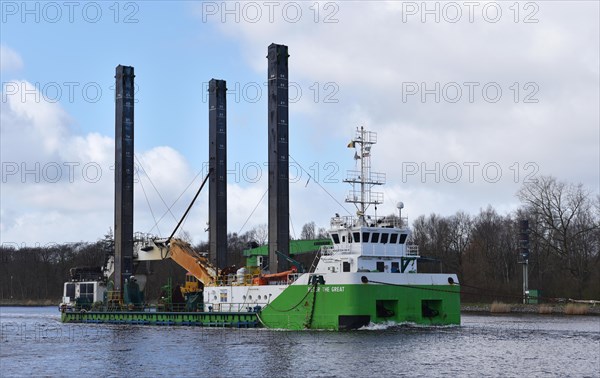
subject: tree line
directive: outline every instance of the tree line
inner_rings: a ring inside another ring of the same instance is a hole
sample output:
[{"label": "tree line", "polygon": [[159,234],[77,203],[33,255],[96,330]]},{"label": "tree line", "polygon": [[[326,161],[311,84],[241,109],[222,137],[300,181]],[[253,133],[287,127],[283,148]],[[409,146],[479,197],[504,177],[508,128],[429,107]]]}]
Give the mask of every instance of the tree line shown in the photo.
[{"label": "tree line", "polygon": [[[450,216],[422,215],[413,220],[411,242],[419,246],[420,255],[426,257],[419,264],[419,272],[456,272],[463,287],[462,296],[464,302],[501,300],[505,302],[519,302],[522,290],[522,259],[519,254],[520,242],[519,222],[524,219],[529,220],[529,288],[541,290],[544,298],[600,299],[600,195],[591,193],[582,186],[559,181],[553,177],[544,176],[522,186],[517,195],[523,206],[510,214],[499,214],[491,205],[474,215],[459,211]],[[61,298],[63,285],[70,278],[69,269],[78,266],[102,266],[114,248],[111,232],[95,242],[60,244],[48,246],[16,248],[8,243],[0,246],[0,301],[7,303],[11,300],[50,300],[57,301]],[[173,284],[182,283],[185,271],[170,260],[140,264],[138,272],[151,274],[146,287],[147,299],[157,299],[162,288],[172,277]],[[243,251],[253,243],[264,245],[268,238],[267,225],[260,225],[242,234],[228,233],[228,257],[230,262],[239,267],[244,265]],[[313,221],[303,225],[299,239],[327,238],[326,229],[317,227]],[[310,266],[316,254],[307,254],[296,256],[306,266]],[[208,251],[207,242],[193,246],[199,251]]]},{"label": "tree line", "polygon": [[[419,246],[421,255],[439,260],[445,272],[456,272],[465,288],[463,298],[472,301],[496,299],[507,301],[518,299],[522,294],[523,277],[522,258],[519,254],[520,242],[520,220],[529,220],[529,256],[528,260],[529,288],[541,290],[541,296],[549,300],[553,298],[577,298],[600,299],[600,196],[591,194],[583,186],[560,182],[556,178],[544,176],[524,185],[517,194],[523,205],[513,213],[502,215],[490,206],[473,216],[460,211],[451,216],[443,217],[435,214],[418,217],[413,224],[413,242]],[[426,265],[425,270],[433,272],[440,267],[434,263]]]}]

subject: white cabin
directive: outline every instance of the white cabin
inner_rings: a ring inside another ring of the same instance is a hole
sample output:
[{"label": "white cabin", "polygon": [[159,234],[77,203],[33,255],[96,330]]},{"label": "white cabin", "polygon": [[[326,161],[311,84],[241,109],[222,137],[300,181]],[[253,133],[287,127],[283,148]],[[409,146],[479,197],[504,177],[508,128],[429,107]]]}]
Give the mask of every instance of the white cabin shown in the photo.
[{"label": "white cabin", "polygon": [[[365,213],[370,205],[377,205],[383,203],[383,194],[371,191],[372,187],[385,184],[385,174],[371,171],[371,161],[372,147],[377,141],[377,134],[361,128],[356,130],[355,136],[347,146],[355,149],[354,158],[356,162],[360,164],[360,170],[351,170],[344,181],[353,186],[346,198],[346,203],[352,203],[357,207],[356,217],[348,216],[341,217],[337,214],[331,220],[331,226],[329,232],[333,245],[321,248],[321,258],[314,273],[359,272],[408,273],[417,273],[418,246],[406,244],[411,232],[406,226],[408,221],[400,216],[372,218]],[[399,202],[397,208],[401,211],[403,203]]]},{"label": "white cabin", "polygon": [[322,248],[320,261],[314,273],[357,272],[412,273],[417,273],[418,246],[406,244],[410,234],[410,230],[399,225],[400,222],[375,226],[371,225],[359,226],[356,221],[347,217],[333,217],[329,234],[334,245]]}]

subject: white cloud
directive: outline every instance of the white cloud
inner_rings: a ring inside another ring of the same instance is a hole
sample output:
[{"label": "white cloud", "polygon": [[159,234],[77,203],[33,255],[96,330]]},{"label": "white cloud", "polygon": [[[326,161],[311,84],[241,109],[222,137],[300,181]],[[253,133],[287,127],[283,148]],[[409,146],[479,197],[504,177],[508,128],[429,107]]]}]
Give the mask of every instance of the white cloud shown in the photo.
[{"label": "white cloud", "polygon": [[[291,106],[290,153],[309,170],[318,161],[319,183],[342,204],[345,185],[323,182],[325,162],[337,163],[335,178],[340,182],[346,169],[352,168],[352,154],[345,146],[357,126],[363,125],[380,135],[373,152],[373,170],[387,172],[389,185],[383,189],[387,202],[378,209],[379,215],[395,212],[395,201],[405,201],[405,214],[414,217],[432,212],[451,214],[460,209],[475,212],[489,204],[502,211],[512,210],[517,203],[514,194],[525,177],[537,167],[537,174],[550,174],[598,190],[598,92],[599,72],[597,3],[580,2],[575,5],[557,2],[539,2],[538,23],[515,23],[508,3],[500,3],[504,11],[501,23],[489,23],[476,16],[475,22],[420,22],[420,14],[402,23],[402,2],[337,2],[336,23],[323,23],[325,2],[320,2],[320,22],[315,23],[311,3],[301,3],[304,17],[297,23],[282,21],[280,3],[275,22],[268,22],[264,8],[261,22],[220,22],[221,15],[207,18],[224,37],[239,46],[249,65],[262,74],[266,65],[266,47],[273,42],[287,44],[290,50],[290,80],[300,83],[304,93],[300,101]],[[28,81],[12,81],[4,84],[0,116],[3,172],[1,218],[2,241],[32,242],[93,240],[101,236],[113,222],[114,137],[95,132],[79,134],[73,125],[87,120],[75,118],[59,104],[45,101],[41,96],[23,94],[23,89],[33,89]],[[203,178],[176,146],[159,146],[136,152],[143,167],[135,186],[135,230],[157,232],[154,223],[178,199],[159,225],[162,235],[169,234],[183,213]],[[303,223],[313,220],[325,227],[332,213],[344,211],[320,188],[306,177],[291,186],[291,218],[297,235]],[[266,190],[266,171],[258,183],[229,180],[229,232],[238,232]],[[420,93],[403,100],[403,83],[424,83],[429,88],[437,83],[460,83],[464,95],[459,102],[453,103],[444,98],[437,104],[429,94],[423,104]],[[184,225],[196,240],[206,239],[207,202],[205,189]],[[21,70],[24,64],[16,52],[2,45],[2,72]],[[496,104],[482,98],[481,87],[488,82],[500,84],[504,94]],[[267,199],[263,199],[243,231],[267,221]],[[485,163],[495,163],[503,170],[499,182],[488,182],[481,171]],[[455,164],[462,168],[462,178],[455,183],[444,181],[444,168]],[[324,103],[324,84],[332,82],[338,86],[337,103]],[[465,82],[479,82],[474,102],[468,101]],[[435,174],[420,175],[423,168],[435,169],[438,162],[441,182],[435,182]],[[406,177],[406,163],[415,163],[420,171]],[[477,163],[472,183],[467,175],[470,163]],[[314,100],[314,82],[321,90],[318,102]],[[526,95],[532,95],[538,103],[523,103]],[[518,81],[519,99],[514,101],[514,83]],[[58,165],[62,177],[52,182]],[[523,87],[531,81],[538,87]]]},{"label": "white cloud", "polygon": [[[305,149],[328,158],[335,157],[342,170],[352,164],[340,152],[356,125],[362,125],[379,133],[379,142],[374,151],[374,170],[387,172],[390,184],[403,188],[398,197],[423,213],[438,212],[449,214],[461,209],[473,212],[490,204],[499,209],[513,209],[518,204],[514,194],[530,173],[553,175],[563,180],[582,182],[597,192],[599,173],[598,151],[599,47],[598,3],[536,3],[538,10],[521,8],[516,22],[512,3],[497,3],[503,10],[501,22],[491,23],[482,19],[481,4],[473,22],[468,22],[467,9],[463,7],[463,17],[459,23],[442,22],[422,22],[420,13],[403,23],[402,2],[338,2],[335,23],[314,22],[313,3],[302,5],[304,17],[295,23],[278,20],[271,22],[264,16],[259,22],[221,22],[221,18],[208,18],[223,34],[238,41],[251,66],[262,72],[265,66],[264,54],[257,54],[272,42],[288,44],[290,55],[290,79],[304,84],[334,82],[339,86],[339,103],[334,105],[306,99],[290,107],[293,117],[289,124],[295,125],[303,118],[302,132],[312,136],[314,144],[298,146],[292,139],[289,147],[300,160]],[[431,169],[435,163],[461,165],[465,178],[457,183],[433,182],[432,174],[423,179],[402,181],[402,163],[415,162]],[[458,82],[464,95],[455,104],[442,94],[439,102],[434,102],[434,95],[427,95],[424,103],[421,98],[422,91],[404,101],[402,87],[408,83],[424,84],[427,89]],[[497,103],[483,97],[482,89],[486,83],[499,86],[503,95]],[[480,171],[487,163],[501,167],[503,176],[496,183]],[[479,164],[473,183],[466,179],[470,162]],[[474,101],[469,101],[466,82],[477,82]],[[292,198],[292,207],[304,209],[301,198]],[[525,23],[525,15],[540,22]],[[314,214],[319,213],[319,208],[311,208]]]},{"label": "white cloud", "polygon": [[[9,95],[4,91],[1,106],[2,142],[1,242],[34,245],[54,242],[89,241],[99,238],[113,225],[114,171],[114,139],[97,133],[78,135],[70,128],[71,118],[59,104],[48,102],[41,97],[37,102],[35,95],[25,101],[21,97],[21,89],[32,93],[36,90],[29,82],[16,82],[18,91]],[[145,189],[157,214],[166,209],[147,179],[148,175],[169,205],[183,192],[193,175],[184,157],[172,148],[163,145],[137,154],[145,169],[136,179],[135,192],[136,230],[147,231],[154,225],[141,185],[146,185]],[[188,191],[179,204],[190,200],[192,194]],[[175,224],[163,223],[165,229]],[[174,214],[180,216],[182,212]]]},{"label": "white cloud", "polygon": [[[22,101],[20,90],[8,96],[1,104],[2,142],[2,174],[0,242],[17,246],[97,240],[113,225],[114,171],[114,138],[96,133],[78,135],[70,127],[72,119],[59,104],[45,101]],[[157,146],[149,150],[136,152],[138,170],[134,187],[134,230],[164,236],[170,234],[194,196],[206,172],[194,172],[185,157],[171,146]],[[255,225],[267,222],[267,202],[266,197],[250,217],[266,189],[266,172],[262,172],[260,181],[247,186],[242,176],[228,184],[229,232],[248,231]],[[207,185],[181,228],[189,231],[195,242],[208,239],[204,231],[208,219],[207,196]],[[29,82],[19,82],[18,88],[24,88],[33,93],[34,88]]]},{"label": "white cloud", "polygon": [[15,71],[20,70],[23,66],[23,62],[19,54],[15,51],[9,47],[1,43],[0,48],[0,72],[4,72]]}]

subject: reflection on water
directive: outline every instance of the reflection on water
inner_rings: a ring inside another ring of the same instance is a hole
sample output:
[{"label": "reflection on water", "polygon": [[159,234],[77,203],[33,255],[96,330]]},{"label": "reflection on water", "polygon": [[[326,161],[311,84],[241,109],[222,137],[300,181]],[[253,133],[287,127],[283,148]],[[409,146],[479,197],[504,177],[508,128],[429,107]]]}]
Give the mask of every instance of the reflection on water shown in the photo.
[{"label": "reflection on water", "polygon": [[482,316],[478,315],[463,315],[461,326],[432,327],[403,324],[378,325],[351,332],[305,331],[277,331],[261,329],[218,329],[187,327],[61,324],[55,307],[24,308],[0,307],[0,365],[2,376],[29,375],[55,375],[152,376],[158,375],[181,376],[366,376],[403,375],[415,376],[548,375],[600,376],[600,317],[582,317],[525,315]]}]

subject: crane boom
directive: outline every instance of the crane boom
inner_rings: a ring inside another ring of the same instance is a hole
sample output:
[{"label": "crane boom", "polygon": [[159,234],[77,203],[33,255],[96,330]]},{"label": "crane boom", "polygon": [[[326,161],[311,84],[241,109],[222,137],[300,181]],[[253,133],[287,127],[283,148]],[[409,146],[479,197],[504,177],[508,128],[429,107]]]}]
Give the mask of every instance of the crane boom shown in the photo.
[{"label": "crane boom", "polygon": [[193,250],[190,244],[178,239],[171,239],[169,246],[167,258],[168,256],[175,262],[189,272],[205,285],[215,284],[217,274],[216,270],[209,261],[208,258],[202,256]]},{"label": "crane boom", "polygon": [[144,261],[161,260],[169,258],[185,269],[205,285],[215,284],[217,280],[217,269],[210,263],[209,259],[194,251],[190,244],[182,240],[173,237],[169,242],[167,239],[151,239],[140,245],[135,255],[137,261]]}]

